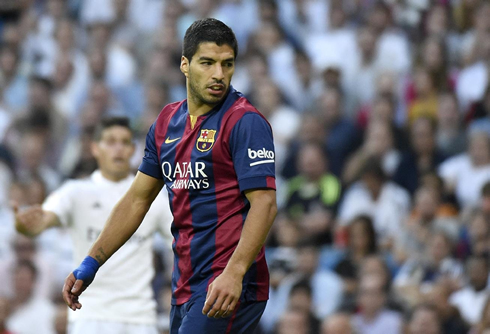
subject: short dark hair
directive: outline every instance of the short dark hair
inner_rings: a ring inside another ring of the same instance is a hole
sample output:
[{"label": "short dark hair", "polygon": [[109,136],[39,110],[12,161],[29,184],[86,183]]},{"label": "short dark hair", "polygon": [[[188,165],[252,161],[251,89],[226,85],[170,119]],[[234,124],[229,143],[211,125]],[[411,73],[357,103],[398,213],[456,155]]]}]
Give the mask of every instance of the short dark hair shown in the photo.
[{"label": "short dark hair", "polygon": [[311,298],[312,294],[312,288],[310,282],[306,279],[301,279],[293,285],[290,291],[290,296],[299,291],[302,292],[306,292]]},{"label": "short dark hair", "polygon": [[373,157],[367,159],[362,167],[360,172],[359,174],[361,178],[365,176],[369,176],[374,177],[378,180],[382,182],[384,182],[388,179],[382,167],[381,163],[377,158]]},{"label": "short dark hair", "polygon": [[187,58],[190,62],[193,56],[197,51],[200,44],[206,42],[213,42],[220,46],[226,44],[233,48],[234,52],[234,58],[236,59],[238,52],[238,44],[235,35],[230,27],[229,27],[221,21],[213,18],[206,18],[195,21],[187,30],[184,37],[182,55]]},{"label": "short dark hair", "polygon": [[98,124],[95,128],[93,135],[93,139],[94,141],[98,141],[102,138],[102,133],[104,130],[113,126],[119,126],[127,128],[131,133],[133,133],[132,129],[130,125],[130,121],[129,118],[125,117],[117,116],[114,116],[110,117],[104,117]]}]

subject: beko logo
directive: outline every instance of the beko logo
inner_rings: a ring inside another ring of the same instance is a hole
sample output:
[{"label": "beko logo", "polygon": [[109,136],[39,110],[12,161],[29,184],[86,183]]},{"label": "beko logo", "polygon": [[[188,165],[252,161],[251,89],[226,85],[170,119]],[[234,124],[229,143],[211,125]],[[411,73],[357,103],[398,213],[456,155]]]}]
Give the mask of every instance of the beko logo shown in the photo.
[{"label": "beko logo", "polygon": [[274,159],[275,155],[273,151],[266,150],[265,148],[256,151],[249,148],[248,149],[248,157],[253,160],[257,159],[265,159],[267,160],[262,160],[250,163],[250,166],[253,166],[261,164],[270,163],[274,163]]}]

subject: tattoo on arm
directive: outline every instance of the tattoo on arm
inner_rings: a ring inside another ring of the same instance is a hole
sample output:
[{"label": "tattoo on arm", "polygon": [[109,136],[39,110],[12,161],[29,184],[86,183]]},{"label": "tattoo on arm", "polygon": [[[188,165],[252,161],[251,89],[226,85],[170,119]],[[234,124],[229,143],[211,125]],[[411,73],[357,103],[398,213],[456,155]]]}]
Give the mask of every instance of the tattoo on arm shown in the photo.
[{"label": "tattoo on arm", "polygon": [[100,252],[95,256],[97,261],[102,265],[107,259],[108,258],[102,247],[99,247],[98,251]]}]

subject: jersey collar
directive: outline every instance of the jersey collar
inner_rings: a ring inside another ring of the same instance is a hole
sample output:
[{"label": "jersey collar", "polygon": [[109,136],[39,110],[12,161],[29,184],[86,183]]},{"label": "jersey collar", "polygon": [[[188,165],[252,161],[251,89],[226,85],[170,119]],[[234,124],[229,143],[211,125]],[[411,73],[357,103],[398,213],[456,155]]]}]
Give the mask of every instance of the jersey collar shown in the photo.
[{"label": "jersey collar", "polygon": [[112,185],[118,185],[127,181],[130,179],[131,179],[132,175],[131,174],[129,175],[125,178],[121,180],[116,182],[109,180],[103,176],[100,170],[96,170],[91,174],[91,178],[93,182],[97,184]]}]

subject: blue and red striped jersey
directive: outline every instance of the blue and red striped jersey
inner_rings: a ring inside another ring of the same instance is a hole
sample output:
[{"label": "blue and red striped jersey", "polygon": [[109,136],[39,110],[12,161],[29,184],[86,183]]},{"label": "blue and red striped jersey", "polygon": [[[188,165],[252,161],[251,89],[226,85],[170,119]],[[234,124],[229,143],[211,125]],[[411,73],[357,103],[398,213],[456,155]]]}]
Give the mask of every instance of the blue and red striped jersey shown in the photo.
[{"label": "blue and red striped jersey", "polygon": [[[171,229],[174,238],[173,247],[175,257],[172,278],[172,304],[180,305],[188,301],[194,294],[206,292],[208,286],[224,269],[238,244],[242,230],[250,205],[244,194],[246,190],[264,188],[275,189],[275,169],[272,131],[268,122],[249,102],[242,94],[231,87],[223,102],[204,115],[198,117],[194,127],[192,128],[186,100],[166,105],[149,131],[146,140],[145,155],[139,169],[142,173],[164,180],[169,194],[170,205],[174,218]],[[268,299],[269,285],[269,276],[263,247],[243,279],[242,301],[262,301]]]}]

